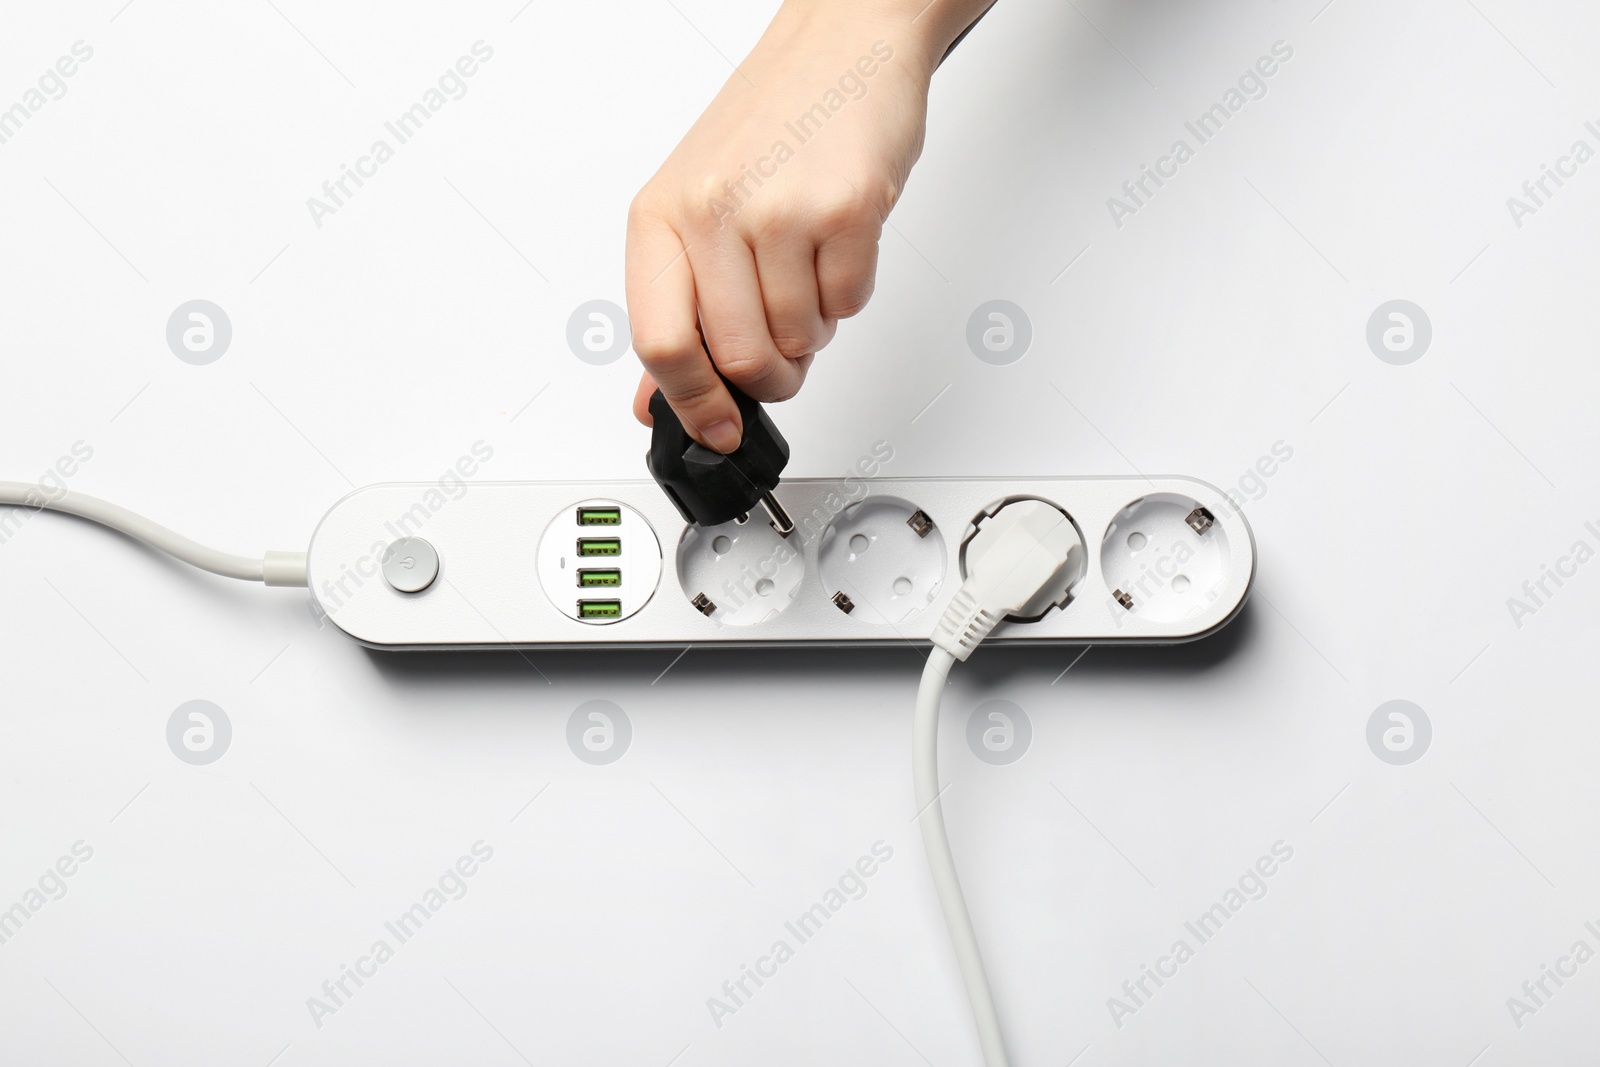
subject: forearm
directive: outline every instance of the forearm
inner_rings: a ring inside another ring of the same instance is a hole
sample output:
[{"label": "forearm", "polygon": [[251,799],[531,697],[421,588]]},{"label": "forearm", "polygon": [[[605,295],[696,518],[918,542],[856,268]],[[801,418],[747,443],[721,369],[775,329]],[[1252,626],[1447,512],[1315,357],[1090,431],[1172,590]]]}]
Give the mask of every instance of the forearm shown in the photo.
[{"label": "forearm", "polygon": [[814,39],[818,34],[826,36],[839,27],[871,28],[931,75],[955,40],[993,5],[995,0],[816,0],[784,0],[767,34],[782,41],[795,36]]}]

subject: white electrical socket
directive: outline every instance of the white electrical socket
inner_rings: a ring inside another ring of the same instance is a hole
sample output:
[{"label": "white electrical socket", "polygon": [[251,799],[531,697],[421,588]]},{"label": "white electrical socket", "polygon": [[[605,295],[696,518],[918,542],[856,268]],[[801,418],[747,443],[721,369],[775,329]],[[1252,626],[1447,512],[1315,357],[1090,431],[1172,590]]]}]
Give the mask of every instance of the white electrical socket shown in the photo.
[{"label": "white electrical socket", "polygon": [[[805,577],[805,560],[799,546],[783,536],[757,511],[746,517],[713,527],[686,527],[677,547],[677,573],[681,589],[694,590],[690,603],[719,626],[754,627],[774,619],[794,603]],[[715,600],[705,593],[709,590],[715,593]]]},{"label": "white electrical socket", "polygon": [[[988,643],[1173,643],[1205,636],[1228,622],[1243,604],[1255,572],[1254,543],[1246,518],[1219,489],[1188,477],[1083,478],[952,478],[784,481],[776,492],[797,525],[787,539],[777,534],[758,508],[746,520],[712,528],[689,527],[653,481],[476,483],[445,490],[433,483],[376,485],[354,492],[333,507],[314,533],[308,556],[309,585],[317,606],[336,626],[363,644],[382,649],[537,647],[927,643],[947,602],[962,582],[964,548],[978,522],[1012,499],[1040,498],[1070,517],[1082,548],[1063,575],[1065,584],[1029,606],[1031,622],[1013,618],[996,627]],[[437,555],[437,576],[417,592],[403,592],[383,574],[390,545],[419,538]]]},{"label": "white electrical socket", "polygon": [[825,530],[818,548],[818,572],[824,589],[848,599],[834,601],[837,608],[849,603],[849,613],[869,622],[900,625],[931,605],[943,588],[949,567],[944,541],[932,519],[915,504],[892,496],[872,495],[845,508]]}]

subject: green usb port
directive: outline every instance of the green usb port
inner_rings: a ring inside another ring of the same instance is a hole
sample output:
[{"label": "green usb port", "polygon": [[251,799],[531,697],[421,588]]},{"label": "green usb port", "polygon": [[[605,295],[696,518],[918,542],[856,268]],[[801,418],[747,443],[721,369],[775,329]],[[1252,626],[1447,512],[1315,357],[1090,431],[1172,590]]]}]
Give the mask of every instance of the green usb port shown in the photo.
[{"label": "green usb port", "polygon": [[577,543],[577,552],[580,557],[607,557],[620,555],[621,543],[619,538],[578,538]]},{"label": "green usb port", "polygon": [[620,617],[622,610],[621,601],[616,599],[598,600],[583,599],[578,601],[578,609],[579,617],[585,619],[614,618]]},{"label": "green usb port", "polygon": [[598,587],[615,587],[620,585],[621,577],[620,569],[600,569],[580,568],[578,572],[578,585],[585,588]]},{"label": "green usb port", "polygon": [[621,514],[620,507],[578,507],[577,512],[577,521],[580,526],[615,526],[620,524]]}]

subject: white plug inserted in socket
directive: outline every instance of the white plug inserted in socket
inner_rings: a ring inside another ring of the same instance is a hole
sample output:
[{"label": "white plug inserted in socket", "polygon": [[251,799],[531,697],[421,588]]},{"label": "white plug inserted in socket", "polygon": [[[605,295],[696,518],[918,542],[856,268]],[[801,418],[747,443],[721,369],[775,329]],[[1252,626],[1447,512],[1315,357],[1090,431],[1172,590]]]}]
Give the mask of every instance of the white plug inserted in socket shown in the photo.
[{"label": "white plug inserted in socket", "polygon": [[979,530],[994,522],[1010,519],[1022,509],[1040,509],[1043,516],[1054,522],[1053,512],[1058,513],[1070,528],[1071,545],[1064,562],[1054,575],[1054,580],[1041,589],[1019,612],[1006,617],[1009,622],[1033,622],[1041,619],[1053,609],[1065,607],[1071,600],[1086,571],[1086,551],[1081,532],[1070,515],[1058,505],[1048,501],[1030,497],[1012,497],[996,502],[974,518],[962,543],[959,568],[964,581],[970,570],[979,561],[968,553]]}]

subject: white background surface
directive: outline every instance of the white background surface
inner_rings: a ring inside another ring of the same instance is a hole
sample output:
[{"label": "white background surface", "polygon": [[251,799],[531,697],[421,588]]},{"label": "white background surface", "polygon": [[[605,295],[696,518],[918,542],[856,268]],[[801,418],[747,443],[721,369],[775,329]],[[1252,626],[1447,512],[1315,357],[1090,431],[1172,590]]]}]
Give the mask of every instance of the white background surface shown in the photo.
[{"label": "white background surface", "polygon": [[[1293,450],[1248,506],[1261,558],[1256,599],[1227,635],[1179,650],[1061,653],[979,652],[946,699],[945,808],[1016,1064],[1492,1064],[1577,1062],[1594,1041],[1600,962],[1589,962],[1518,1028],[1506,1001],[1600,922],[1594,698],[1600,563],[1589,562],[1517,627],[1506,602],[1598,524],[1593,301],[1600,162],[1590,163],[1519,229],[1505,202],[1600,119],[1599,18],[1590,5],[1473,0],[1045,4],[1003,1],[936,78],[927,151],[885,237],[877,298],[819,360],[803,396],[777,410],[799,475],[836,476],[880,438],[893,442],[892,475],[1181,472],[1233,487],[1281,440]],[[80,839],[94,855],[0,950],[0,1061],[19,1064],[678,1063],[973,1064],[977,1047],[913,827],[908,749],[917,652],[377,657],[314,622],[300,594],[201,576],[83,523],[40,515],[0,546],[6,692],[0,760],[0,907],[10,906]],[[82,39],[95,56],[0,151],[5,394],[0,474],[33,480],[81,440],[94,450],[71,483],[235,551],[294,547],[352,484],[432,478],[483,439],[491,478],[637,477],[648,435],[628,417],[634,361],[590,367],[566,349],[566,318],[584,300],[620,300],[625,205],[761,31],[769,6],[726,3],[343,5],[116,1],[11,8],[0,41],[0,107]],[[481,38],[495,57],[350,203],[317,229],[304,203]],[[1105,202],[1280,39],[1295,53],[1250,105],[1121,229]],[[715,1027],[705,1002],[879,839],[895,856],[738,1014]],[[1120,1029],[1106,1003],[1280,839],[1293,860]],[[315,1025],[306,1003],[479,839],[494,858],[335,1014]],[[1033,722],[1032,749],[1006,768],[980,763],[963,744],[966,715],[989,698],[1014,701]],[[963,340],[968,313],[997,296],[1028,310],[1033,348],[1014,366],[979,363]],[[215,365],[187,366],[165,347],[167,316],[194,297],[227,309],[235,340]],[[1435,339],[1419,362],[1391,367],[1366,347],[1367,317],[1392,297],[1423,306]],[[609,767],[582,764],[564,742],[568,715],[592,698],[626,709],[632,747]],[[1367,748],[1367,718],[1394,697],[1425,708],[1434,738],[1420,762],[1388,766]],[[230,751],[206,768],[179,762],[164,738],[174,708],[214,700],[234,724]]]}]

